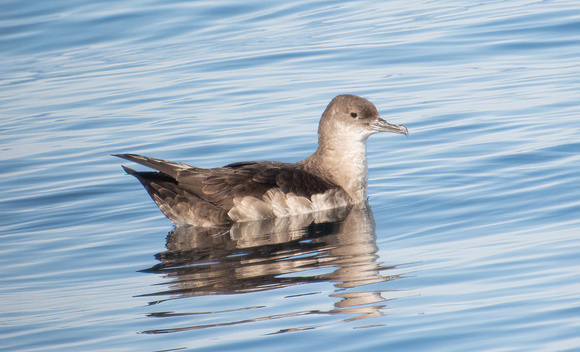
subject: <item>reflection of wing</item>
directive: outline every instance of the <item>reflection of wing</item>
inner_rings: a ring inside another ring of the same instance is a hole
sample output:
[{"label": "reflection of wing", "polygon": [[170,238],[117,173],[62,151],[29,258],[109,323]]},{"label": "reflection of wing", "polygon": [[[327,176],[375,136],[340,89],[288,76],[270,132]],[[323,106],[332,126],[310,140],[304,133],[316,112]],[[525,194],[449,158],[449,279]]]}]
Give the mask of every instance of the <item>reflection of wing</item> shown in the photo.
[{"label": "reflection of wing", "polygon": [[[249,223],[237,223],[230,227],[215,228],[177,227],[167,238],[167,251],[155,255],[160,263],[145,271],[166,275],[165,291],[152,293],[147,296],[165,296],[169,299],[183,298],[194,299],[199,296],[255,292],[311,283],[328,282],[341,289],[330,295],[335,307],[325,311],[305,311],[287,312],[249,319],[245,318],[235,319],[235,308],[223,324],[193,325],[171,329],[149,330],[145,333],[162,333],[246,323],[265,319],[289,317],[313,313],[349,315],[346,319],[340,319],[336,322],[369,318],[382,315],[385,299],[382,295],[384,288],[374,285],[369,286],[372,290],[364,290],[359,286],[396,279],[399,275],[383,276],[380,271],[392,268],[381,266],[378,262],[374,220],[369,207],[354,207],[343,213],[316,214],[294,218],[274,219]],[[303,289],[307,296],[313,290],[310,286]],[[170,316],[165,312],[150,314],[154,316]],[[236,309],[247,311],[247,307],[240,306]],[[174,314],[196,314],[200,312]],[[280,330],[289,331],[298,328]]]},{"label": "reflection of wing", "polygon": [[176,223],[187,223],[192,219],[194,224],[199,225],[221,224],[232,222],[227,213],[233,208],[235,198],[252,197],[260,199],[270,190],[276,189],[285,194],[289,193],[310,199],[312,195],[319,194],[339,187],[290,164],[270,161],[246,162],[231,164],[221,168],[207,169],[198,168],[181,163],[177,163],[131,154],[122,154],[117,156],[154,169],[161,173],[147,172],[138,172],[125,167],[128,173],[138,178],[166,216]]},{"label": "reflection of wing", "polygon": [[[249,290],[272,288],[280,284],[286,285],[290,283],[289,277],[279,277],[289,273],[302,272],[318,268],[333,267],[337,269],[323,276],[293,276],[293,285],[322,279],[334,282],[337,287],[347,288],[385,280],[378,274],[377,253],[374,222],[370,208],[364,206],[340,211],[333,210],[323,213],[234,224],[230,227],[207,229],[192,227],[176,227],[167,238],[167,251],[159,254],[158,259],[162,261],[152,271],[180,277],[178,281],[184,290],[186,286],[200,294],[223,294],[245,292]],[[199,285],[203,278],[202,272],[207,273],[207,281],[213,287],[204,293],[208,285]],[[187,284],[189,278],[199,282]],[[248,287],[250,281],[257,287]],[[190,276],[193,272],[197,273],[196,277]]]}]

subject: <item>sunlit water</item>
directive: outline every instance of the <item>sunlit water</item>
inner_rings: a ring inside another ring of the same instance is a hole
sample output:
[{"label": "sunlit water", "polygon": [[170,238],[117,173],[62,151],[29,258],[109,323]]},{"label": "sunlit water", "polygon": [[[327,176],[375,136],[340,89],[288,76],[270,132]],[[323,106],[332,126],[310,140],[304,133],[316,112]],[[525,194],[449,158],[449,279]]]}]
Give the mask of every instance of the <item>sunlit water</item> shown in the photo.
[{"label": "sunlit water", "polygon": [[[0,3],[0,209],[1,213],[0,256],[0,349],[5,351],[320,350],[456,350],[580,350],[580,5],[573,1],[452,1],[326,2],[263,2],[11,1]],[[410,136],[377,134],[368,141],[370,206],[313,223],[307,218],[242,226],[218,232],[175,231],[136,181],[122,172],[120,161],[109,154],[131,152],[208,167],[244,160],[300,161],[315,149],[318,118],[333,96],[343,93],[359,94],[374,102],[385,119],[409,127]]]}]

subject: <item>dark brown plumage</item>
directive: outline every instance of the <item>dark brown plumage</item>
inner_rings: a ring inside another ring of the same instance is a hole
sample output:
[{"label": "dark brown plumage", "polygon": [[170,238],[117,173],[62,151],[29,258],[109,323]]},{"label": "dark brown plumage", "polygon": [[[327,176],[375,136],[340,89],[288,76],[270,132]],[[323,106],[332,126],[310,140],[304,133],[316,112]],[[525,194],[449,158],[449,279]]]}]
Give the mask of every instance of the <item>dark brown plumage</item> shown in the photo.
[{"label": "dark brown plumage", "polygon": [[366,139],[375,132],[384,131],[407,134],[407,129],[403,126],[389,124],[380,118],[373,104],[362,98],[350,95],[336,96],[328,106],[321,119],[319,130],[319,147],[313,155],[299,163],[285,163],[273,161],[246,162],[236,163],[217,168],[208,169],[132,154],[122,154],[114,155],[153,169],[159,172],[139,172],[124,166],[125,171],[139,180],[165,215],[177,225],[188,224],[200,226],[216,226],[233,222],[292,215],[319,211],[359,203],[366,200],[367,175],[366,156]]}]

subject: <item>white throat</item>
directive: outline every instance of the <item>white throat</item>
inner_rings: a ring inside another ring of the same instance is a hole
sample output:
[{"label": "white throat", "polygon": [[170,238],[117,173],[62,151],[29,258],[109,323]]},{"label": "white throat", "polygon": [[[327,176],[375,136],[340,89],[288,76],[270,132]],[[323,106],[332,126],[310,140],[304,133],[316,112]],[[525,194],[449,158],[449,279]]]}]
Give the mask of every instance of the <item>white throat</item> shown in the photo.
[{"label": "white throat", "polygon": [[318,165],[312,165],[319,169],[335,183],[340,186],[347,192],[353,203],[359,203],[367,200],[368,171],[366,152],[366,141],[373,132],[363,131],[354,134],[352,130],[347,129],[335,128],[332,135],[327,136],[322,133],[319,137],[319,147],[315,154]]}]

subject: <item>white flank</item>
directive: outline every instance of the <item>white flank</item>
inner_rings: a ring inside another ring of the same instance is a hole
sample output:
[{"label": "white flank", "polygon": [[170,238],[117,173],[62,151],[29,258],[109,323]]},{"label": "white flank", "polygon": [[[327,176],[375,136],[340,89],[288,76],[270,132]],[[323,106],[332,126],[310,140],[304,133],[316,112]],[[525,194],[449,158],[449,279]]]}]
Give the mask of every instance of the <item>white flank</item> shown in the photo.
[{"label": "white flank", "polygon": [[348,197],[345,192],[339,189],[328,190],[324,193],[312,195],[311,200],[291,193],[284,194],[279,188],[269,190],[261,199],[249,196],[233,199],[234,207],[227,213],[234,222],[257,220],[278,217],[284,217],[321,211],[341,207],[348,206]]}]

